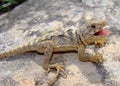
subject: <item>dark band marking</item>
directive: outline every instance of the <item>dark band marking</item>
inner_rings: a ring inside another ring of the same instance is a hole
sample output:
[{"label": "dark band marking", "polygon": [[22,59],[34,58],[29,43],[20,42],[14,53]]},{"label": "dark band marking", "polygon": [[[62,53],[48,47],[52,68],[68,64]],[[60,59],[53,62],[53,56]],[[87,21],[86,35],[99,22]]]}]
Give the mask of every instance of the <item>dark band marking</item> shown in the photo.
[{"label": "dark band marking", "polygon": [[79,35],[76,29],[76,33],[75,31],[76,35],[77,41],[80,43],[82,40],[80,36],[80,33]]},{"label": "dark band marking", "polygon": [[68,32],[67,33],[70,39],[70,42],[74,43],[72,42],[74,42],[74,38],[73,35],[74,37],[73,30],[74,29],[70,29],[66,31]]}]

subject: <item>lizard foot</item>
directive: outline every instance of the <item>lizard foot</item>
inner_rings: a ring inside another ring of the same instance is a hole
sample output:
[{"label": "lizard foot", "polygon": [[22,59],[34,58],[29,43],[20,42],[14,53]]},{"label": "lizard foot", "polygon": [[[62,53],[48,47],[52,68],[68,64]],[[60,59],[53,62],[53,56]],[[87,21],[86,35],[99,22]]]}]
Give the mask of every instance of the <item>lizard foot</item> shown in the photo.
[{"label": "lizard foot", "polygon": [[104,46],[106,44],[104,43],[106,42],[102,43],[97,42],[99,43],[95,42],[95,46],[96,48],[100,48]]},{"label": "lizard foot", "polygon": [[89,61],[96,62],[94,63],[100,64],[98,63],[103,63],[104,60],[102,55],[100,53],[96,53],[95,56],[94,56],[90,58],[89,57]]},{"label": "lizard foot", "polygon": [[100,48],[105,45],[106,41],[107,41],[106,37],[102,36],[104,37],[100,37],[100,40],[94,42],[95,46],[95,47],[99,47]]},{"label": "lizard foot", "polygon": [[62,74],[65,78],[67,75],[67,74],[64,70],[64,66],[57,63],[53,64],[48,66],[47,74],[51,69],[56,69],[57,71],[56,75],[53,77],[54,78],[50,80],[48,84],[50,85],[54,83],[57,78],[58,78],[59,74]]}]

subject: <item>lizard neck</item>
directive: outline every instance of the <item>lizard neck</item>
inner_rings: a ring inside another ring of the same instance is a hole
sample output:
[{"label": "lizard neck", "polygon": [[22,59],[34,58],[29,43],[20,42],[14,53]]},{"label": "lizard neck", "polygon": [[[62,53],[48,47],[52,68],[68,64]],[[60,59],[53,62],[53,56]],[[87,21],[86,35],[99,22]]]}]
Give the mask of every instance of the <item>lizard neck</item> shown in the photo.
[{"label": "lizard neck", "polygon": [[79,29],[77,29],[75,33],[76,35],[78,45],[79,44],[83,44],[85,47],[87,43],[84,41],[85,37],[85,35],[83,31]]}]

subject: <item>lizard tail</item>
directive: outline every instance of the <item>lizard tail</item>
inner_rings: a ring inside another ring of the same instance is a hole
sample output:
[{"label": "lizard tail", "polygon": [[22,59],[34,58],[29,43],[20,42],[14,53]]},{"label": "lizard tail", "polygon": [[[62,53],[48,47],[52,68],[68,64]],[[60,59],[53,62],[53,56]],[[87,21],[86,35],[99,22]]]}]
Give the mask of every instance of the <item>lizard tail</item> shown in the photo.
[{"label": "lizard tail", "polygon": [[19,46],[12,49],[7,50],[2,52],[0,52],[0,58],[3,58],[12,56],[24,53],[30,51],[34,51],[39,47],[38,44],[40,40],[41,39],[37,39],[33,40],[25,44],[22,44],[22,46]]}]

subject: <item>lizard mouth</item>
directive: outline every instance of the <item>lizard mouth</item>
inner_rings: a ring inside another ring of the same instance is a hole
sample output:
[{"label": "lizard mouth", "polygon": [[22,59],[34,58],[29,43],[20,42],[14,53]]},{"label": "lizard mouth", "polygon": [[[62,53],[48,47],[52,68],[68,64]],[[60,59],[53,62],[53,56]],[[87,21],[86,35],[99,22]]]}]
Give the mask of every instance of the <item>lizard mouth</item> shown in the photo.
[{"label": "lizard mouth", "polygon": [[97,32],[92,35],[99,36],[108,36],[110,33],[110,31],[105,28],[106,29],[101,29]]}]

